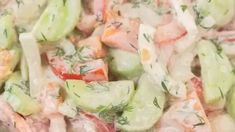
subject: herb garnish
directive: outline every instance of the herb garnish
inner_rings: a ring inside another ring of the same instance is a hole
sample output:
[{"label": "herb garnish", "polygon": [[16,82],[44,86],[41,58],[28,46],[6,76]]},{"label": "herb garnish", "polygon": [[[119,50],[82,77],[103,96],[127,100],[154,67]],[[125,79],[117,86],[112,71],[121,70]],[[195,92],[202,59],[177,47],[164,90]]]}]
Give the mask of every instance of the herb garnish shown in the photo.
[{"label": "herb garnish", "polygon": [[187,8],[187,5],[181,5],[181,8],[184,13]]},{"label": "herb garnish", "polygon": [[159,105],[157,97],[155,97],[153,101],[153,103],[157,108],[161,109],[160,105]]},{"label": "herb garnish", "polygon": [[161,84],[162,88],[168,93],[169,93],[169,91],[164,81],[162,81]]},{"label": "herb garnish", "polygon": [[126,117],[120,116],[122,117],[119,117],[117,121],[118,121],[118,123],[122,125],[126,125],[129,124],[128,118]]}]

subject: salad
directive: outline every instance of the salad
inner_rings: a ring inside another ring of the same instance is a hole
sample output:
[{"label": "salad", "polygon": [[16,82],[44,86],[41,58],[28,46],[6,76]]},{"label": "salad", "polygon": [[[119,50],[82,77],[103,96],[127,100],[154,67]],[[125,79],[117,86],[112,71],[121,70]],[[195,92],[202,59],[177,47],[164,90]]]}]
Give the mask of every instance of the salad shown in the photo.
[{"label": "salad", "polygon": [[235,132],[235,0],[229,0],[90,0],[0,0],[0,132]]}]

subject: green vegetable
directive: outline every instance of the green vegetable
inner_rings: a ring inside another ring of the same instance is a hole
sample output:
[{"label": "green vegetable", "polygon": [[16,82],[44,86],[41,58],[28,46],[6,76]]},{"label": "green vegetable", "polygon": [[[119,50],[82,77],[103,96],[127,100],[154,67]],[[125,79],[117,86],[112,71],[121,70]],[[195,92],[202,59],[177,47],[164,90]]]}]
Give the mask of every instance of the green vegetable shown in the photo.
[{"label": "green vegetable", "polygon": [[140,75],[143,71],[142,65],[140,61],[139,55],[129,52],[117,49],[110,49],[110,57],[112,57],[112,58],[109,64],[109,68],[111,72],[112,73],[116,76],[120,78],[129,79],[131,79]]},{"label": "green vegetable", "polygon": [[16,32],[14,28],[13,17],[8,13],[6,13],[0,16],[0,49],[10,49],[12,46],[15,41],[16,43]]},{"label": "green vegetable", "polygon": [[[212,17],[215,21],[215,25],[220,27],[225,25],[229,23],[233,18],[235,10],[235,1],[233,0],[197,0],[196,3],[196,8],[195,8],[197,13],[197,17],[199,24],[202,24],[202,26],[206,26],[208,25],[204,25],[203,19],[207,19]],[[214,26],[210,24],[208,24],[211,26]]]},{"label": "green vegetable", "polygon": [[15,111],[25,116],[35,113],[39,112],[40,108],[40,106],[38,102],[29,96],[29,93],[28,82],[21,79],[21,75],[20,72],[14,72],[7,81],[5,85],[5,91],[3,95],[5,99],[11,106],[14,110]]},{"label": "green vegetable", "polygon": [[198,44],[198,53],[201,66],[201,71],[203,87],[203,92],[206,104],[212,104],[217,103],[223,99],[231,87],[234,83],[234,76],[232,71],[233,69],[231,64],[228,59],[228,58],[223,51],[219,44],[213,43],[212,41],[206,40],[201,40]]},{"label": "green vegetable", "polygon": [[155,84],[151,79],[148,74],[143,74],[145,75],[142,75],[138,83],[138,85],[136,93],[131,101],[128,106],[133,108],[129,110],[124,111],[121,117],[117,119],[116,124],[117,122],[117,127],[125,131],[144,131],[150,129],[160,118],[163,112],[164,106],[166,100],[165,95],[161,88],[156,85]]},{"label": "green vegetable", "polygon": [[235,120],[235,100],[234,102],[235,98],[235,87],[233,87],[229,92],[227,96],[226,106],[227,112],[231,115],[234,120]]},{"label": "green vegetable", "polygon": [[35,37],[38,41],[57,41],[61,39],[71,32],[76,25],[76,24],[79,20],[81,11],[81,0],[51,0],[48,6],[45,10],[41,16],[33,29],[33,33]]},{"label": "green vegetable", "polygon": [[131,98],[134,91],[134,85],[133,81],[126,81],[106,82],[94,82],[87,84],[83,81],[79,80],[67,80],[66,83],[66,90],[68,94],[68,95],[76,104],[81,109],[93,112],[98,112],[100,109],[100,107],[105,107],[110,105],[114,106],[118,105],[122,103],[126,104],[130,99]]}]

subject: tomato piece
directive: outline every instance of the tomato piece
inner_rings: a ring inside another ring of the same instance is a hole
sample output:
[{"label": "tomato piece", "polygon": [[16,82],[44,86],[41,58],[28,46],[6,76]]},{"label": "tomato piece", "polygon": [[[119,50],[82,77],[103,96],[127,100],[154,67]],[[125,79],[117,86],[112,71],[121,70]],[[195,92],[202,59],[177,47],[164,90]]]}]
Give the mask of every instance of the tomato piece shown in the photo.
[{"label": "tomato piece", "polygon": [[123,49],[124,50],[133,52],[137,52],[137,39],[139,26],[140,24],[139,20],[134,19],[128,20],[130,19],[120,18],[113,18],[115,19],[111,19],[106,23],[104,31],[102,35],[102,39],[101,39],[103,43],[110,47],[115,48]]},{"label": "tomato piece", "polygon": [[88,82],[93,81],[107,81],[108,79],[108,71],[107,64],[101,59],[85,61],[82,61],[77,58],[74,58],[75,55],[68,57],[64,55],[65,56],[59,56],[55,53],[59,51],[51,51],[47,53],[47,59],[50,66],[55,75],[64,80],[69,79],[76,79],[83,80]]},{"label": "tomato piece", "polygon": [[94,13],[97,17],[98,21],[104,21],[106,16],[105,14],[106,12],[107,4],[106,6],[107,0],[94,0],[93,5],[93,11]]},{"label": "tomato piece", "polygon": [[193,84],[193,88],[194,88],[197,94],[201,101],[203,97],[202,83],[201,79],[197,77],[193,77],[191,80],[192,84]]},{"label": "tomato piece", "polygon": [[95,58],[99,58],[104,57],[107,55],[107,51],[101,42],[100,37],[98,36],[92,36],[90,37],[80,41],[79,42],[77,45],[79,47],[85,47],[83,46],[90,48],[91,50],[91,54],[89,55]]},{"label": "tomato piece", "polygon": [[158,27],[155,34],[155,42],[160,45],[171,44],[178,40],[187,34],[187,32],[185,28],[176,21],[175,22],[174,20],[169,23]]}]

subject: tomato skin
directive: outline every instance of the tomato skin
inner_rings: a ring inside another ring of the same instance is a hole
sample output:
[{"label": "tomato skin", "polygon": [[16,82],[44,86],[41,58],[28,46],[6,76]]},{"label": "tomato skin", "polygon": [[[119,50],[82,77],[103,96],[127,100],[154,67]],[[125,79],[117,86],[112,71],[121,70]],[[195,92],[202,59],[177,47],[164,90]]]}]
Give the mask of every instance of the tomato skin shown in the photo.
[{"label": "tomato skin", "polygon": [[[78,62],[74,64],[73,68],[72,66],[72,71],[67,68],[68,67],[66,63],[62,58],[57,56],[53,56],[51,53],[47,53],[47,59],[50,66],[54,74],[56,75],[63,80],[72,79],[83,80],[87,82],[96,81],[108,81],[108,71],[107,64],[105,64],[103,60],[100,59],[96,60],[92,60],[88,62],[86,62],[82,64],[78,63]],[[92,70],[90,70],[85,73],[81,74],[80,67],[84,65],[87,65],[85,66],[91,67]]]},{"label": "tomato skin", "polygon": [[202,99],[203,97],[202,83],[200,78],[196,77],[193,77],[191,80],[191,81],[193,84],[195,90],[199,98]]},{"label": "tomato skin", "polygon": [[155,34],[155,42],[160,45],[170,44],[174,44],[174,42],[178,40],[187,34],[187,33],[186,29],[175,20],[173,20],[169,23],[158,27]]}]

